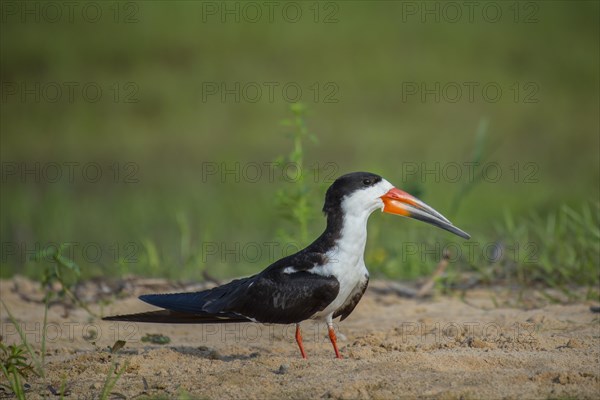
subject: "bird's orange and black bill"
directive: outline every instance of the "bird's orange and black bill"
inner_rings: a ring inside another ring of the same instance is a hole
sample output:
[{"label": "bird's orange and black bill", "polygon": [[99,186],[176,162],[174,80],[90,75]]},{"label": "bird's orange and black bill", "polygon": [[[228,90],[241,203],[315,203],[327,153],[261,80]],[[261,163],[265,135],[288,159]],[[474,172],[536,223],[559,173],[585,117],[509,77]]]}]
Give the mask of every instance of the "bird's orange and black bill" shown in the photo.
[{"label": "bird's orange and black bill", "polygon": [[434,209],[415,197],[403,191],[396,188],[392,188],[384,195],[381,198],[384,204],[383,212],[404,216],[426,222],[453,233],[465,239],[469,239],[470,235],[456,227],[446,218]]}]

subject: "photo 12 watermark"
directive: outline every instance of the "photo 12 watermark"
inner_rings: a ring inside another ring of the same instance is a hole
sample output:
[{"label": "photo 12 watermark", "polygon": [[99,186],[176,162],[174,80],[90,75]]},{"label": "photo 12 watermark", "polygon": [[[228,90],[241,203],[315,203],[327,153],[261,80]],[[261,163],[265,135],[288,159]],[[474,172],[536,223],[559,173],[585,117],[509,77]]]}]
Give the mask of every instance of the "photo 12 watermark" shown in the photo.
[{"label": "photo 12 watermark", "polygon": [[101,263],[128,264],[134,264],[138,262],[138,258],[144,247],[139,243],[134,241],[117,242],[101,242],[91,241],[85,242],[79,241],[59,242],[25,242],[3,241],[0,246],[0,261],[5,264],[21,265],[31,261],[56,263],[56,255],[60,255],[62,258],[78,262],[82,261],[95,264]]},{"label": "photo 12 watermark", "polygon": [[433,264],[438,263],[445,258],[449,263],[484,264],[488,265],[500,262],[508,262],[520,264],[538,264],[540,244],[532,241],[521,242],[517,241],[493,241],[489,242],[473,241],[404,241],[396,248],[401,262],[405,263],[411,260],[417,260],[423,264]]},{"label": "photo 12 watermark", "polygon": [[236,242],[214,241],[203,241],[200,246],[202,263],[212,263],[216,262],[223,263],[254,263],[262,261],[270,263],[293,254],[304,248],[297,242],[259,241]]},{"label": "photo 12 watermark", "polygon": [[402,23],[416,22],[423,23],[449,24],[458,23],[466,23],[470,24],[479,23],[493,24],[507,22],[518,24],[533,24],[539,22],[541,2],[529,1],[401,1],[401,15],[400,19]]},{"label": "photo 12 watermark", "polygon": [[283,23],[294,24],[305,21],[310,21],[314,23],[331,24],[338,23],[340,19],[340,2],[324,1],[202,1],[201,23],[270,23]]},{"label": "photo 12 watermark", "polygon": [[136,82],[128,81],[124,82],[66,81],[2,81],[1,88],[1,98],[3,104],[19,103],[24,104],[50,104],[59,103],[63,104],[84,103],[99,103],[103,102],[118,103],[139,103],[139,87]]},{"label": "photo 12 watermark", "polygon": [[278,182],[283,183],[296,183],[302,180],[318,183],[332,184],[338,176],[340,169],[337,163],[329,161],[318,162],[307,165],[295,162],[263,161],[237,162],[228,162],[206,161],[201,163],[201,183],[211,182],[226,183],[274,183]]},{"label": "photo 12 watermark", "polygon": [[336,82],[330,81],[320,82],[302,83],[290,81],[284,82],[271,81],[253,82],[242,82],[209,81],[202,82],[200,92],[200,99],[202,103],[214,102],[227,103],[274,103],[278,102],[293,103],[301,102],[312,103],[334,104],[340,102],[340,87]]},{"label": "photo 12 watermark", "polygon": [[540,102],[540,87],[539,83],[531,81],[523,82],[514,82],[507,84],[491,81],[486,82],[470,81],[453,81],[447,82],[435,81],[431,82],[419,81],[403,81],[401,84],[401,99],[402,103],[414,102],[428,103],[498,103],[502,101],[520,104],[535,104]]},{"label": "photo 12 watermark", "polygon": [[128,24],[139,23],[141,14],[139,2],[127,1],[75,1],[71,0],[63,1],[26,1],[0,1],[0,20],[3,24],[10,23],[26,24],[30,23],[59,24],[57,23],[78,24],[86,23],[95,24],[103,22],[118,24]]},{"label": "photo 12 watermark", "polygon": [[74,184],[84,183],[89,184],[103,183],[124,184],[136,184],[140,182],[139,172],[140,168],[138,163],[129,161],[104,164],[92,161],[88,162],[75,161],[47,162],[25,162],[8,161],[0,163],[0,179],[3,184],[10,183],[27,184],[31,183],[42,184],[55,184],[59,183]]},{"label": "photo 12 watermark", "polygon": [[441,344],[451,342],[467,342],[475,338],[479,338],[485,341],[486,344],[500,344],[507,341],[532,342],[537,342],[536,332],[537,328],[535,324],[531,323],[514,323],[508,326],[504,326],[496,322],[490,321],[438,321],[427,323],[420,321],[405,321],[400,323],[399,327],[395,328],[395,332],[399,336],[400,342],[404,344],[411,343],[420,343]]},{"label": "photo 12 watermark", "polygon": [[518,184],[535,184],[540,182],[540,168],[538,163],[531,161],[517,161],[506,164],[494,161],[486,162],[464,161],[466,162],[439,162],[403,162],[400,167],[401,173],[400,182],[405,183],[409,182],[430,183],[467,183],[480,182],[490,184],[494,184],[500,182],[504,182]]},{"label": "photo 12 watermark", "polygon": [[140,325],[133,323],[112,323],[92,322],[86,323],[70,321],[56,322],[49,322],[45,325],[41,322],[35,321],[30,322],[19,322],[16,327],[12,322],[3,322],[0,326],[0,334],[6,343],[17,342],[21,340],[20,329],[28,343],[40,345],[44,339],[46,344],[65,343],[71,343],[76,342],[82,339],[89,342],[97,342],[104,341],[112,343],[118,340],[125,340],[132,343],[140,342]]}]

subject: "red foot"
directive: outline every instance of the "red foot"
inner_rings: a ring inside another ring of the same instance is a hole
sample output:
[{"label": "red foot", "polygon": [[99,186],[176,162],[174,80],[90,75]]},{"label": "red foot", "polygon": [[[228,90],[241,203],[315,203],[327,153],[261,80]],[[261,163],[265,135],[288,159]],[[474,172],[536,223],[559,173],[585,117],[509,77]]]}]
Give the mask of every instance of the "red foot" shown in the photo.
[{"label": "red foot", "polygon": [[296,327],[296,332],[295,337],[301,353],[303,359],[307,359],[307,358],[303,345],[301,333],[299,324],[297,324]]},{"label": "red foot", "polygon": [[335,333],[335,332],[332,326],[328,326],[329,337],[334,349],[336,356],[336,358],[341,359],[342,359],[342,357],[339,352],[337,345],[337,339]]}]

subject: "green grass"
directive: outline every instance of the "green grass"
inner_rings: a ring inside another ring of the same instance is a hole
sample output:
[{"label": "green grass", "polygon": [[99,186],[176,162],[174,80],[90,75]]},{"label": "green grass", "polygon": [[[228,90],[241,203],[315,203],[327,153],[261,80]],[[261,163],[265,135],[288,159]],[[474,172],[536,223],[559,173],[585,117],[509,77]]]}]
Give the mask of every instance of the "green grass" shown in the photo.
[{"label": "green grass", "polygon": [[[406,254],[406,245],[459,245],[462,255],[450,265],[449,273],[475,272],[486,282],[501,281],[566,287],[577,284],[598,285],[598,264],[594,244],[600,174],[598,154],[599,60],[597,49],[599,7],[596,2],[541,2],[538,23],[421,23],[417,18],[402,23],[401,2],[341,2],[338,24],[316,24],[307,19],[299,23],[201,23],[201,3],[186,2],[181,9],[162,2],[140,2],[139,22],[132,24],[4,23],[0,26],[1,82],[97,82],[110,94],[113,83],[136,82],[138,103],[115,102],[108,95],[98,102],[21,102],[12,97],[0,107],[0,157],[3,163],[96,162],[102,167],[103,179],[95,184],[82,181],[79,167],[74,184],[64,178],[55,183],[37,179],[3,178],[0,194],[1,278],[20,273],[44,281],[44,274],[60,267],[67,289],[78,279],[134,274],[200,281],[205,271],[221,279],[257,272],[283,255],[287,243],[300,248],[319,234],[325,225],[319,209],[328,183],[324,178],[358,170],[373,171],[424,200],[472,235],[481,248],[497,242],[509,246],[536,243],[537,260],[523,263],[523,249],[515,262],[505,258],[492,263],[479,254],[465,258],[465,244],[434,228],[389,216],[371,216],[366,261],[375,276],[411,280],[431,273],[440,255]],[[307,110],[290,115],[287,127],[277,123],[288,115],[290,103],[278,96],[271,102],[221,102],[218,96],[202,102],[202,82],[274,82],[297,82],[304,90]],[[468,82],[498,82],[505,94],[500,102],[402,100],[402,82]],[[206,163],[268,163],[277,160],[301,162],[307,173],[300,182],[290,183],[281,176],[255,181],[201,177]],[[416,165],[421,172],[437,164],[473,162],[498,162],[504,172],[498,182],[438,179],[407,174],[406,165]],[[538,84],[537,103],[514,102],[514,83],[521,91],[528,81]],[[81,268],[81,275],[61,264],[47,249],[47,244],[64,245],[62,256]],[[337,84],[336,104],[323,102],[325,83]],[[318,82],[322,100],[314,102],[310,88]],[[225,254],[209,254],[206,244],[218,244]],[[31,254],[45,253],[43,260],[31,260]],[[319,137],[318,144],[310,142],[308,132]],[[266,243],[278,242],[272,253]],[[101,257],[90,257],[99,247]],[[256,244],[261,254],[251,253]],[[241,255],[238,262],[230,251]],[[134,171],[133,182],[126,179]]]},{"label": "green grass", "polygon": [[507,265],[501,273],[507,281],[515,280],[525,286],[538,283],[567,290],[569,285],[597,285],[600,248],[600,202],[582,204],[577,210],[565,205],[547,216],[534,213],[523,222],[517,223],[512,215],[507,213],[503,224],[497,230],[505,239],[512,238],[520,244],[521,258]]},{"label": "green grass", "polygon": [[102,400],[108,399],[114,387],[125,371],[128,365],[127,360],[119,369],[114,361],[111,365],[108,372],[103,386],[99,398]]},{"label": "green grass", "polygon": [[10,389],[18,399],[26,399],[25,394],[24,381],[32,372],[43,380],[46,375],[45,367],[46,333],[48,305],[46,301],[44,315],[40,355],[38,356],[35,350],[28,341],[20,325],[4,302],[0,301],[7,313],[9,321],[14,327],[20,338],[21,342],[8,345],[4,343],[0,340],[0,367],[3,375],[8,383],[8,385],[3,385]]},{"label": "green grass", "polygon": [[19,355],[17,362],[22,368],[25,359],[22,356],[27,352],[28,356],[34,367],[26,367],[34,372],[39,376],[43,378],[45,377],[45,369],[46,327],[47,319],[48,303],[46,302],[45,307],[44,318],[42,326],[43,331],[41,336],[42,338],[40,355],[38,356],[26,337],[20,325],[6,305],[1,300],[0,302],[6,311],[10,322],[15,328],[22,342],[12,347]]},{"label": "green grass", "polygon": [[22,380],[32,368],[31,364],[28,363],[25,354],[27,348],[23,345],[6,345],[2,342],[0,342],[0,368],[2,373],[9,385],[1,384],[0,385],[12,391],[17,399],[25,399],[24,387]]}]

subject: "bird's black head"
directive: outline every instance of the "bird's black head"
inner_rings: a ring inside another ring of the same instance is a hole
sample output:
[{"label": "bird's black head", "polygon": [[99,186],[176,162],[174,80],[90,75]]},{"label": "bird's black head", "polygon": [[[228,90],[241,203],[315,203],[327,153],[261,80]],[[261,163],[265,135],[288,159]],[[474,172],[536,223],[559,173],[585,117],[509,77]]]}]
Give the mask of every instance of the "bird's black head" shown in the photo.
[{"label": "bird's black head", "polygon": [[[366,189],[373,188],[377,185],[385,181],[381,176],[367,172],[353,172],[340,177],[327,189],[323,211],[327,215],[333,212],[340,211],[343,200],[355,193]],[[383,195],[385,192],[384,190],[379,196]]]},{"label": "bird's black head", "polygon": [[438,212],[420,200],[403,191],[396,188],[389,182],[378,175],[366,172],[356,172],[341,176],[327,190],[323,212],[327,215],[328,225],[338,229],[345,217],[351,217],[353,221],[365,221],[372,212],[379,208],[385,212],[425,221],[467,239],[471,236],[455,227],[451,222]]}]

